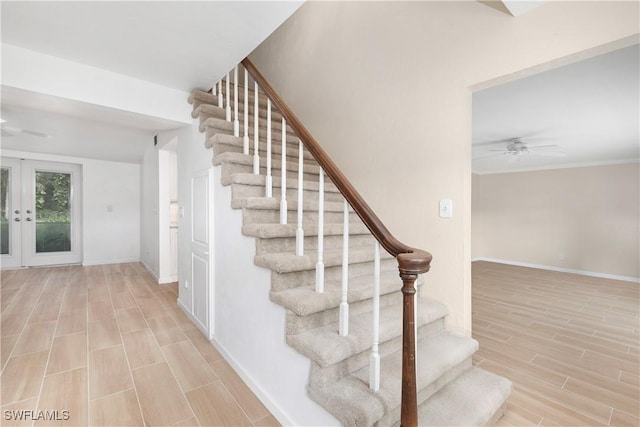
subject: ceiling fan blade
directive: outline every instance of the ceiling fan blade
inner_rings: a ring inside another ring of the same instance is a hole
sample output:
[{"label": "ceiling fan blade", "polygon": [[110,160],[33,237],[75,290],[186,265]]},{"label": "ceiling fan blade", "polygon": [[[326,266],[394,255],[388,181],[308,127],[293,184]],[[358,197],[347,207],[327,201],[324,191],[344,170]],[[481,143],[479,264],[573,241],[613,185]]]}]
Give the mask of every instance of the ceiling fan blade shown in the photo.
[{"label": "ceiling fan blade", "polygon": [[542,150],[529,150],[529,152],[535,155],[543,156],[548,157],[563,157],[567,155],[567,153],[563,152],[546,151]]},{"label": "ceiling fan blade", "polygon": [[531,149],[543,148],[554,147],[558,147],[560,146],[556,144],[538,145],[531,145],[527,144],[527,147]]},{"label": "ceiling fan blade", "polygon": [[505,154],[507,153],[496,153],[498,154],[493,154],[485,156],[477,157],[476,157],[471,160],[478,160],[483,159],[500,156]]},{"label": "ceiling fan blade", "polygon": [[21,132],[25,134],[28,134],[34,136],[45,138],[51,138],[51,135],[41,132],[28,129],[22,129]]}]

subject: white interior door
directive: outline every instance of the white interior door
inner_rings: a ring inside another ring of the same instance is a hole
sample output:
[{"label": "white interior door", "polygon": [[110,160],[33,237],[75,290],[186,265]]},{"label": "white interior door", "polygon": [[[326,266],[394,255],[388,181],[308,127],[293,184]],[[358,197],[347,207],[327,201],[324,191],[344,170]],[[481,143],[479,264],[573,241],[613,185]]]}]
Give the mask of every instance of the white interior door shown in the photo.
[{"label": "white interior door", "polygon": [[81,181],[81,166],[76,164],[2,158],[2,219],[3,230],[2,267],[33,266],[82,263]]},{"label": "white interior door", "polygon": [[210,204],[212,199],[210,193],[212,186],[212,168],[194,173],[191,180],[191,265],[192,291],[192,305],[193,315],[199,323],[200,328],[207,333],[210,339],[213,332],[212,311],[213,305],[210,300],[212,293],[210,284],[211,278],[212,241],[211,212]]}]

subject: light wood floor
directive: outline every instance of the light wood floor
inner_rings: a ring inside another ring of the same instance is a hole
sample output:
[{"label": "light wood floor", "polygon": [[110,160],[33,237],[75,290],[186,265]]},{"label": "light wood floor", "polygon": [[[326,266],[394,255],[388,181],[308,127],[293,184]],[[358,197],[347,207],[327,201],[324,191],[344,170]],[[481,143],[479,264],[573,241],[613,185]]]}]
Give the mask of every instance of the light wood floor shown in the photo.
[{"label": "light wood floor", "polygon": [[640,286],[634,283],[476,261],[473,265],[473,337],[480,342],[480,349],[474,357],[474,364],[508,378],[514,383],[514,390],[508,401],[506,413],[497,426],[579,426],[612,425],[639,426],[640,397],[639,380],[639,328]]},{"label": "light wood floor", "polygon": [[[269,426],[279,425],[276,420],[251,392],[215,349],[176,306],[177,284],[157,285],[140,264],[120,264],[107,266],[40,268],[1,272],[1,409],[2,425],[33,425],[31,421],[12,424],[5,411],[33,410],[33,418],[41,411],[59,411],[56,418],[64,418],[66,410],[70,419],[57,423],[61,425],[107,425],[111,426],[148,425],[196,426],[200,425]],[[56,425],[49,421],[34,425]]]}]

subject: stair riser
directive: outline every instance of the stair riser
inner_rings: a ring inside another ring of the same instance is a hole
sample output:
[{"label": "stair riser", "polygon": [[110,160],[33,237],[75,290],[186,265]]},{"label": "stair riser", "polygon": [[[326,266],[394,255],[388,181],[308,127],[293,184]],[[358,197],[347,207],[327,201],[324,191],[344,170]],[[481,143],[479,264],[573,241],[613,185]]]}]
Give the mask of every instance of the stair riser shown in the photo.
[{"label": "stair riser", "polygon": [[[419,407],[422,404],[465,371],[472,367],[472,360],[470,356],[469,358],[451,368],[432,383],[422,388],[417,391],[417,401]],[[399,421],[401,414],[401,407],[399,406],[388,412],[385,416],[381,418],[377,424],[379,426],[394,426],[399,427],[400,425]],[[428,363],[428,360],[421,359],[419,353],[417,356],[417,363]]]},{"label": "stair riser", "polygon": [[[295,335],[313,329],[334,323],[339,319],[339,307],[304,316],[299,316],[291,311],[287,311],[287,323],[286,325],[287,335]],[[380,308],[395,304],[402,304],[402,295],[400,291],[402,283],[399,277],[397,291],[380,296]],[[372,299],[370,298],[365,300],[349,304],[349,313],[351,317],[372,310]]]},{"label": "stair riser", "polygon": [[[250,197],[265,197],[266,189],[264,186],[249,185],[243,184],[232,184],[232,194],[235,200]],[[292,189],[287,189],[288,210],[295,210],[297,207],[298,190],[294,188]],[[304,201],[317,203],[319,193],[313,190],[303,190],[303,199]],[[338,193],[325,193],[325,202],[340,203],[342,202],[342,196]],[[272,191],[272,197],[279,200],[281,196],[281,188],[273,186]]]},{"label": "stair riser", "polygon": [[[295,252],[296,246],[296,237],[287,237],[282,238],[256,239],[256,254],[291,252]],[[355,248],[374,245],[375,239],[370,235],[357,235],[349,237],[349,248]],[[343,247],[343,237],[332,235],[324,237],[324,249],[339,249]],[[305,252],[309,252],[317,251],[318,244],[318,240],[317,236],[305,236],[304,243]]]},{"label": "stair riser", "polygon": [[[247,173],[253,173],[253,165],[239,164],[238,163],[224,162],[222,172],[224,174]],[[305,172],[303,168],[303,180],[308,181],[318,181],[318,174],[311,172]],[[280,168],[276,169],[276,165],[274,161],[272,164],[272,182],[276,181],[276,178],[280,179]],[[287,169],[287,179],[296,179],[297,181],[298,174],[297,170],[293,170]],[[266,169],[265,162],[260,162],[260,175],[266,176]]]},{"label": "stair riser", "polygon": [[[349,375],[364,367],[369,365],[370,357],[370,349],[338,363],[327,367],[322,367],[316,363],[312,362],[310,377],[310,387],[322,387],[334,383],[345,376]],[[379,351],[381,359],[401,349],[402,347],[402,336],[398,336],[379,345]],[[444,319],[440,318],[418,329],[418,340],[444,329]]]},{"label": "stair riser", "polygon": [[[271,277],[271,289],[276,292],[301,286],[306,286],[315,284],[315,270],[300,271],[287,273],[279,273],[272,270]],[[374,270],[374,266],[373,262],[349,264],[349,277],[352,278],[367,274],[371,274]],[[332,267],[325,267],[325,280],[330,281],[337,281],[341,280],[342,274],[342,270],[341,266],[334,266]],[[396,259],[381,259],[381,271],[397,271],[398,265]],[[399,286],[403,285],[402,284],[399,277]]]},{"label": "stair riser", "polygon": [[[243,224],[272,224],[279,223],[280,218],[280,214],[278,210],[256,209],[243,209]],[[303,226],[309,225],[314,226],[318,224],[318,213],[311,211],[303,211]],[[325,212],[324,217],[325,223],[341,223],[343,218],[342,213],[330,212]],[[297,224],[297,212],[294,210],[288,210],[287,220],[289,224]],[[353,225],[360,221],[355,213],[350,213],[350,220]]]}]

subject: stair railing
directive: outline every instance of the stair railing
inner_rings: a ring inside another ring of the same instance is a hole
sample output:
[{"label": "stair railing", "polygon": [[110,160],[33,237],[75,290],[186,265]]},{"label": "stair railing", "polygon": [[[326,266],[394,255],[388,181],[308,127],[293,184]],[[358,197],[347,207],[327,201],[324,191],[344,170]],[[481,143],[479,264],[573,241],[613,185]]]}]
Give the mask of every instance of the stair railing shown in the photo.
[{"label": "stair railing", "polygon": [[[323,240],[324,212],[324,174],[335,185],[344,197],[342,275],[339,334],[345,337],[349,332],[348,320],[349,316],[348,296],[349,220],[350,206],[377,240],[374,250],[374,279],[372,345],[370,360],[370,388],[377,392],[380,386],[380,357],[378,350],[380,279],[380,246],[397,259],[400,276],[402,280],[403,312],[401,426],[418,426],[416,379],[416,347],[417,325],[415,306],[416,282],[418,275],[428,272],[432,257],[428,252],[407,246],[395,238],[315,139],[249,59],[245,58],[241,63],[245,70],[244,89],[244,153],[248,155],[249,99],[247,71],[254,81],[254,173],[259,173],[259,115],[258,86],[267,96],[267,180],[266,196],[271,198],[271,105],[275,106],[282,116],[280,224],[287,224],[286,175],[288,163],[286,157],[287,127],[291,128],[298,138],[296,255],[304,255],[303,213],[304,173],[304,148],[308,151],[319,165],[318,233],[318,249],[316,269],[316,292],[323,292],[324,286]],[[234,70],[234,135],[239,136],[237,128],[238,89],[237,66]],[[231,121],[229,78],[227,73],[226,86],[226,120]],[[218,106],[222,108],[222,80],[217,83]]]}]

